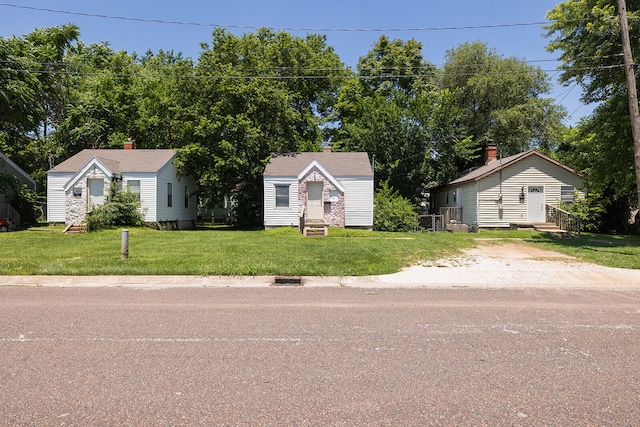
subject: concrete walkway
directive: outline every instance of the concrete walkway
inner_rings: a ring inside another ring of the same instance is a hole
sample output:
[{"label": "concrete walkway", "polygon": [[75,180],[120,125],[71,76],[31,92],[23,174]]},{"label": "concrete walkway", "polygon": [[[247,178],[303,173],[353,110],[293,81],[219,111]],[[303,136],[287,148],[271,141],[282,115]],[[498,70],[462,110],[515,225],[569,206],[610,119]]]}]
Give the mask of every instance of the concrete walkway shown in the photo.
[{"label": "concrete walkway", "polygon": [[[348,277],[301,277],[299,286],[310,287],[406,288],[571,288],[594,289],[640,289],[640,270],[617,269],[582,263],[555,261],[521,260],[509,260],[477,257],[473,259],[466,259],[459,265],[445,265],[415,266],[394,274],[374,276]],[[209,287],[213,288],[230,287],[244,288],[267,287],[283,287],[296,286],[292,284],[277,285],[275,276],[44,276],[0,276],[0,286],[69,287],[117,287],[157,289],[176,287]]]}]

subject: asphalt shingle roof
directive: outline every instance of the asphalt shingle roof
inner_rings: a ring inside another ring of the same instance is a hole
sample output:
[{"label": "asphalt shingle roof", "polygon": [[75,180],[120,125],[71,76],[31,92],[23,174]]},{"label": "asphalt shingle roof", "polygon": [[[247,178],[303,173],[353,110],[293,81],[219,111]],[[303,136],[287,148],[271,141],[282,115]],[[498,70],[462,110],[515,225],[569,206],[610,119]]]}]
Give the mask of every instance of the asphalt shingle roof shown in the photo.
[{"label": "asphalt shingle roof", "polygon": [[284,153],[274,154],[265,167],[264,176],[297,176],[315,159],[330,173],[334,176],[373,176],[372,169],[369,160],[368,154],[364,152],[304,152],[300,153]]},{"label": "asphalt shingle roof", "polygon": [[133,172],[156,172],[172,159],[176,152],[175,150],[167,149],[135,149],[131,150],[115,149],[86,149],[82,151],[52,168],[47,172],[76,172],[83,168],[94,156],[98,159],[114,173]]},{"label": "asphalt shingle roof", "polygon": [[556,165],[572,173],[576,173],[574,170],[564,165],[545,155],[534,150],[530,150],[500,159],[493,160],[486,164],[448,183],[447,185],[455,185],[473,181],[477,181],[483,178],[509,166],[523,159],[532,155],[535,155]]}]

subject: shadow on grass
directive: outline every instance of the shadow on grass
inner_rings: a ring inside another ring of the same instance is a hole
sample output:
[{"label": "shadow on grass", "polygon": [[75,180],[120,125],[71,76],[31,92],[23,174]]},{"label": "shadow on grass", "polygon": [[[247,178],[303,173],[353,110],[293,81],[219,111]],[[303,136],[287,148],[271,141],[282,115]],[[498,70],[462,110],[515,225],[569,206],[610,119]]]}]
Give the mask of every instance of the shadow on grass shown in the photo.
[{"label": "shadow on grass", "polygon": [[589,262],[612,267],[623,268],[640,269],[640,236],[632,235],[626,236],[603,235],[588,233],[583,233],[583,235],[577,238],[559,239],[549,236],[529,240],[533,243],[539,244],[549,249],[576,257]]}]

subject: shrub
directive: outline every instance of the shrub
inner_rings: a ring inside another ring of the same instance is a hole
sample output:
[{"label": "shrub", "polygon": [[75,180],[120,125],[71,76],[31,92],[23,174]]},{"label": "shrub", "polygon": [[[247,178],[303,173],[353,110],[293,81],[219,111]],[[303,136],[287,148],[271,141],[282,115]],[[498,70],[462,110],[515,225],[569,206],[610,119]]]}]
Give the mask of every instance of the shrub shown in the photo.
[{"label": "shrub", "polygon": [[417,209],[409,200],[403,197],[389,185],[388,180],[381,183],[380,187],[376,192],[374,196],[374,230],[381,231],[385,231],[400,232],[413,230],[416,225],[416,219]]},{"label": "shrub", "polygon": [[602,230],[604,226],[604,216],[606,212],[606,208],[603,205],[603,199],[590,193],[586,198],[580,198],[576,197],[572,203],[563,203],[561,208],[580,217],[582,229],[586,231],[597,232]]},{"label": "shrub", "polygon": [[87,216],[87,230],[92,231],[104,228],[119,226],[140,226],[144,224],[144,215],[140,208],[140,203],[135,194],[125,191],[119,190],[116,185],[112,182],[107,199],[104,204],[95,207],[90,215]]}]

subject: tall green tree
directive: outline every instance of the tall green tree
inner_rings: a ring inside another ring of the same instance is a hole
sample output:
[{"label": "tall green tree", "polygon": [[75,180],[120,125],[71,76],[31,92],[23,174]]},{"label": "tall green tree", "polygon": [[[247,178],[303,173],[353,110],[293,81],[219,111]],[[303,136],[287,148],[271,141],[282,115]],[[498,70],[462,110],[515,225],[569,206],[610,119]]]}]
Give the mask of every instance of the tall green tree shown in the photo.
[{"label": "tall green tree", "polygon": [[257,226],[262,224],[262,173],[271,154],[275,152],[312,151],[321,149],[323,117],[329,112],[333,95],[337,90],[340,80],[331,77],[344,74],[343,65],[323,36],[313,34],[301,39],[288,33],[263,30],[238,36],[224,30],[214,30],[211,44],[204,44],[196,66],[194,78],[180,80],[178,84],[178,116],[182,125],[179,131],[184,139],[190,141],[181,150],[182,171],[198,177],[199,190],[205,203],[211,204],[229,194],[234,194],[237,201],[236,220],[240,226]]},{"label": "tall green tree", "polygon": [[[630,209],[638,209],[638,195],[640,191],[635,183],[634,152],[629,113],[625,75],[622,54],[622,46],[616,0],[572,0],[560,3],[549,12],[547,18],[553,22],[547,26],[548,50],[560,52],[562,62],[560,80],[568,84],[579,84],[583,90],[582,99],[585,103],[599,103],[590,117],[579,124],[578,131],[562,148],[561,155],[576,160],[576,165],[585,171],[589,185],[600,198],[600,203],[608,215],[603,227],[610,230],[624,230],[628,225],[627,219]],[[640,5],[636,2],[627,2],[630,38],[633,52],[640,52]]]},{"label": "tall green tree", "polygon": [[469,158],[473,154],[469,149],[469,140],[460,124],[462,110],[455,105],[455,94],[447,90],[441,90],[434,84],[435,67],[422,58],[421,44],[413,40],[406,41],[392,40],[382,35],[370,52],[359,60],[357,75],[346,83],[339,94],[335,118],[338,125],[331,131],[333,143],[339,150],[368,152],[372,158],[376,183],[387,182],[404,197],[415,202],[423,198],[428,187],[435,182],[447,181],[458,173],[454,163],[460,158]]},{"label": "tall green tree", "polygon": [[[484,42],[473,42],[464,44],[447,51],[439,85],[457,93],[457,106],[465,110],[461,122],[479,147],[484,147],[490,141],[498,145],[503,155],[510,155],[533,148],[539,148],[548,151],[555,147],[564,129],[561,122],[566,112],[551,99],[543,96],[550,91],[550,83],[547,74],[538,67],[533,66],[518,58],[501,56]],[[460,165],[461,168],[477,165],[484,159],[477,159],[472,164]]]},{"label": "tall green tree", "polygon": [[52,143],[50,136],[65,115],[70,78],[65,61],[66,54],[79,35],[79,27],[70,24],[57,27],[37,29],[22,37],[0,38],[0,60],[4,62],[0,74],[0,150],[19,164],[37,180],[39,188],[45,189],[44,184],[48,167],[48,148]]}]

